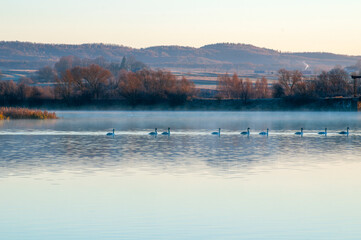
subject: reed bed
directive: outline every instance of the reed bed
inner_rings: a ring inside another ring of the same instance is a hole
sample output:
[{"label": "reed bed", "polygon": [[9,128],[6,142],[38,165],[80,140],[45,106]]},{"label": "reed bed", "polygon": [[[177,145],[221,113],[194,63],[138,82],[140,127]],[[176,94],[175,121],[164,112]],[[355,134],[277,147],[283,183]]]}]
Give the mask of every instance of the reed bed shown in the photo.
[{"label": "reed bed", "polygon": [[53,113],[46,111],[37,110],[24,108],[0,107],[0,120],[13,119],[57,119],[57,117],[55,113],[53,111]]}]

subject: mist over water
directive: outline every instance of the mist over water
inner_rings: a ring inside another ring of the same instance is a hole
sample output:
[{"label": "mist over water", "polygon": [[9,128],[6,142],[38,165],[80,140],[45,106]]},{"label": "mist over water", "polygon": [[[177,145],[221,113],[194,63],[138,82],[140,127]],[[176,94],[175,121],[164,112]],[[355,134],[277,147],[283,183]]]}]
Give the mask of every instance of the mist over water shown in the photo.
[{"label": "mist over water", "polygon": [[[356,239],[360,236],[361,210],[359,203],[361,199],[361,162],[361,113],[303,112],[140,112],[56,112],[62,119],[45,121],[4,121],[0,123],[0,192],[0,234],[8,239],[270,239]],[[156,127],[160,133],[171,127],[171,135],[154,137],[147,134]],[[346,137],[337,133],[350,127],[350,135]],[[303,137],[293,134],[302,127],[306,130]],[[243,136],[239,133],[248,128],[252,129],[250,136]],[[268,128],[270,132],[268,137],[257,135]],[[317,135],[327,127],[328,137]],[[115,138],[104,135],[114,128]],[[221,136],[210,135],[221,127]]]}]

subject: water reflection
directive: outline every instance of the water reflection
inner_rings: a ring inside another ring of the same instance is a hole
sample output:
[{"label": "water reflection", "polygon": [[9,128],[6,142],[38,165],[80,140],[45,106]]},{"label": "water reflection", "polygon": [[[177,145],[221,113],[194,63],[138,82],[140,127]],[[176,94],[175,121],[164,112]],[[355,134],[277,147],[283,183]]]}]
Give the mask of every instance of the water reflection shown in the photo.
[{"label": "water reflection", "polygon": [[[354,127],[353,134],[348,137],[338,135],[336,131],[326,137],[317,135],[317,131],[306,131],[303,137],[295,136],[292,129],[273,130],[268,137],[254,133],[249,136],[243,136],[231,129],[223,129],[221,136],[212,136],[209,129],[196,129],[194,118],[198,118],[191,114],[185,129],[178,129],[172,132],[172,136],[149,136],[146,129],[141,129],[136,123],[130,123],[132,127],[126,131],[118,130],[114,138],[105,136],[106,130],[109,124],[95,119],[80,118],[74,122],[67,119],[52,121],[17,121],[6,123],[0,132],[1,146],[0,177],[5,177],[9,175],[28,175],[50,171],[85,170],[83,172],[126,169],[145,169],[152,173],[167,172],[177,174],[184,172],[206,173],[215,175],[240,176],[246,172],[257,171],[257,167],[271,167],[276,163],[286,168],[293,168],[306,165],[310,167],[315,164],[357,160],[361,158],[361,134]],[[147,119],[140,125],[160,125],[159,122],[151,122]],[[105,129],[102,131],[89,131],[94,125],[96,130]],[[332,123],[328,123],[329,129],[335,129]],[[257,124],[264,125],[264,119]],[[121,130],[125,126],[116,126]],[[177,121],[170,117],[171,122]],[[356,123],[350,122],[355,127]],[[183,124],[182,120],[176,120]],[[288,126],[293,124],[284,124]]]},{"label": "water reflection", "polygon": [[[250,171],[257,171],[257,167],[271,167],[276,163],[286,168],[315,164],[336,162],[341,160],[352,161],[360,158],[361,120],[360,113],[339,113],[255,112],[145,112],[58,112],[62,119],[45,121],[4,121],[0,127],[1,154],[0,167],[0,177],[11,175],[30,175],[50,171],[79,170],[83,172],[126,169],[147,169],[150,173],[168,172],[176,174],[183,172],[196,172],[217,175],[238,176]],[[170,127],[172,131],[171,136],[150,136],[146,134],[157,126],[160,132]],[[351,126],[351,135],[347,137],[336,134],[347,126]],[[320,136],[316,133],[326,125],[328,129],[328,137]],[[240,130],[251,127],[251,136],[240,136]],[[112,138],[104,136],[111,128],[116,128],[116,136]],[[257,135],[260,131],[267,128],[271,129],[269,137]],[[293,135],[296,129],[303,127],[305,132],[303,137]],[[219,127],[223,128],[220,136],[211,136],[211,132]]]},{"label": "water reflection", "polygon": [[[360,235],[361,214],[360,201],[361,178],[359,173],[361,169],[361,119],[359,113],[256,113],[168,112],[164,113],[150,112],[59,112],[63,119],[51,121],[4,121],[0,127],[0,238],[13,240],[114,239],[312,239],[358,239]],[[172,131],[171,135],[154,137],[147,134],[156,127],[162,131],[170,127]],[[351,135],[347,137],[336,134],[347,126],[351,126]],[[316,133],[327,126],[329,132],[328,137],[320,136]],[[270,127],[270,136],[259,136],[258,132]],[[251,127],[251,136],[241,136],[240,131]],[[302,126],[306,134],[302,137],[293,135]],[[209,134],[220,127],[223,129],[220,137]],[[104,136],[115,127],[116,134],[115,138]]]}]

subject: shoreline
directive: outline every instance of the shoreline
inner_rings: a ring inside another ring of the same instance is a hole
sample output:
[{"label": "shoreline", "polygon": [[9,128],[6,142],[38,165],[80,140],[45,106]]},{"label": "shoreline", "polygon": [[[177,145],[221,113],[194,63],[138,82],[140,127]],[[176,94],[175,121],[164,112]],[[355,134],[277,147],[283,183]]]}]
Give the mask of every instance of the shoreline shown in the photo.
[{"label": "shoreline", "polygon": [[143,104],[132,105],[124,100],[94,100],[90,102],[79,102],[75,105],[68,105],[59,100],[41,100],[13,103],[2,105],[0,107],[16,107],[33,109],[54,110],[90,110],[118,110],[141,111],[361,111],[361,98],[328,98],[324,99],[312,98],[273,98],[271,99],[253,99],[245,101],[238,99],[221,100],[213,99],[194,99],[181,104],[176,105],[167,103]]}]

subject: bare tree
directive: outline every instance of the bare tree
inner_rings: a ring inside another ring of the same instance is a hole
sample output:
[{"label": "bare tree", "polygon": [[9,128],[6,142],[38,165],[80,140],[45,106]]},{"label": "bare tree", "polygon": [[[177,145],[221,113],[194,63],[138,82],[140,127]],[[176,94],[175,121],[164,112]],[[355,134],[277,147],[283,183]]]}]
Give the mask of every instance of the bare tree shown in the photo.
[{"label": "bare tree", "polygon": [[217,89],[220,93],[221,97],[229,99],[237,99],[241,98],[243,89],[243,79],[238,77],[238,76],[235,72],[232,77],[231,79],[228,74],[218,76],[218,82]]},{"label": "bare tree", "polygon": [[230,94],[229,85],[230,79],[228,74],[224,74],[226,75],[219,75],[217,79],[217,90],[219,93],[219,97],[226,98],[230,98]]},{"label": "bare tree", "polygon": [[314,80],[310,83],[313,87],[308,90],[313,92],[315,96],[322,97],[350,96],[352,92],[351,80],[349,75],[346,71],[339,67],[333,69],[328,72],[324,71]]},{"label": "bare tree", "polygon": [[262,77],[261,80],[262,97],[263,98],[269,98],[270,96],[269,90],[268,81],[266,77]]},{"label": "bare tree", "polygon": [[298,70],[296,70],[291,72],[291,79],[290,94],[292,95],[294,94],[294,90],[297,85],[301,83],[303,78],[303,74]]},{"label": "bare tree", "polygon": [[272,97],[275,98],[281,98],[285,96],[285,90],[281,84],[280,83],[276,83],[272,85]]},{"label": "bare tree", "polygon": [[131,73],[124,70],[120,72],[119,77],[119,91],[122,96],[132,103],[136,103],[141,94],[145,91],[145,88],[143,82],[135,73]]},{"label": "bare tree", "polygon": [[1,81],[0,90],[0,94],[4,96],[4,98],[7,98],[8,100],[12,100],[16,99],[17,95],[17,87],[16,83],[12,80],[8,81]]},{"label": "bare tree", "polygon": [[294,88],[298,83],[302,81],[303,76],[301,72],[297,70],[293,71],[289,71],[285,69],[281,69],[278,71],[279,77],[278,76],[279,83],[284,89],[285,94],[288,95],[293,95],[294,93]]},{"label": "bare tree", "polygon": [[74,86],[76,83],[75,81],[72,73],[71,70],[66,70],[65,73],[63,73],[61,78],[57,78],[56,81],[57,81],[56,90],[57,95],[58,95],[63,99],[67,101],[72,97]]},{"label": "bare tree", "polygon": [[85,89],[88,90],[89,94],[95,98],[96,99],[98,99],[102,89],[108,82],[112,76],[112,75],[109,70],[103,68],[98,65],[92,65],[88,67],[84,68],[83,69],[82,74],[84,81],[83,86],[84,84]]},{"label": "bare tree", "polygon": [[257,98],[267,98],[269,96],[268,85],[268,80],[264,77],[262,77],[260,81],[258,78],[255,84],[254,97]]},{"label": "bare tree", "polygon": [[123,71],[119,74],[119,87],[120,95],[122,96],[132,103],[143,102],[150,103],[160,101],[167,100],[173,103],[179,103],[192,98],[195,92],[194,84],[183,77],[181,80],[177,80],[176,76],[167,71],[157,70],[159,71],[155,71],[144,69],[135,73]]},{"label": "bare tree", "polygon": [[196,95],[195,85],[194,83],[189,81],[183,76],[180,81],[177,81],[177,96],[179,96],[178,99],[179,97],[181,101],[189,100],[194,97],[195,93]]},{"label": "bare tree", "polygon": [[78,58],[74,56],[63,56],[65,57],[61,57],[57,63],[55,63],[55,69],[58,73],[60,75],[66,71],[67,70],[72,68],[76,66],[81,66],[81,60]]},{"label": "bare tree", "polygon": [[279,70],[278,71],[278,82],[280,86],[284,89],[284,93],[287,95],[289,95],[291,91],[290,89],[291,81],[291,75],[290,71],[289,71],[285,69],[281,69]]},{"label": "bare tree", "polygon": [[314,88],[314,92],[316,96],[321,97],[325,97],[330,96],[331,92],[330,93],[329,79],[328,74],[326,71],[322,71],[320,75],[318,75],[317,80],[316,78],[313,82]]},{"label": "bare tree", "polygon": [[55,82],[56,78],[56,73],[50,66],[46,66],[44,67],[39,69],[36,74],[36,79],[40,82]]},{"label": "bare tree", "polygon": [[31,91],[31,87],[29,87],[26,83],[22,81],[22,82],[19,83],[17,87],[17,94],[20,101],[24,101],[28,98],[29,98]]},{"label": "bare tree", "polygon": [[328,75],[329,87],[331,95],[336,96],[347,96],[350,92],[350,85],[349,87],[350,79],[348,73],[341,68],[335,68],[328,72]]},{"label": "bare tree", "polygon": [[243,82],[242,87],[241,98],[243,99],[244,103],[248,103],[246,102],[253,97],[253,92],[252,83],[248,77],[247,79],[246,77],[245,82]]}]

